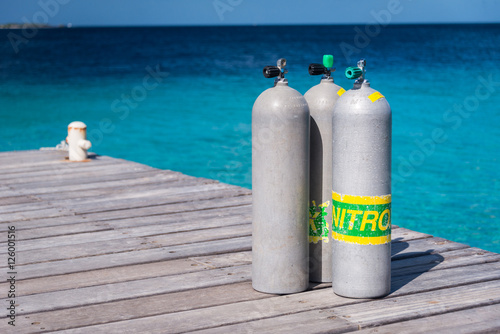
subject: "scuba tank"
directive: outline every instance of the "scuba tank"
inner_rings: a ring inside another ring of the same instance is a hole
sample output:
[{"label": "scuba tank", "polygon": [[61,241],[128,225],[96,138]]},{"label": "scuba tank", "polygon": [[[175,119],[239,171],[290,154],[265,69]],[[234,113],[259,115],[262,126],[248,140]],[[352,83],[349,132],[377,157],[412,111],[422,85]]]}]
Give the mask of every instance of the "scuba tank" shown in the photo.
[{"label": "scuba tank", "polygon": [[298,91],[288,86],[288,80],[284,78],[285,73],[286,59],[279,59],[277,66],[266,66],[263,71],[265,78],[275,78],[274,86],[262,92],[253,105],[252,114],[252,190],[253,194],[252,249],[252,285],[255,290],[268,293],[286,294],[304,291],[308,288],[309,277],[308,264],[309,249],[308,240],[309,159],[309,138],[310,114],[306,100]]},{"label": "scuba tank", "polygon": [[333,206],[332,245],[333,291],[340,296],[355,298],[374,298],[389,294],[391,286],[391,136],[392,116],[391,109],[385,97],[379,92],[371,88],[365,77],[366,60],[360,60],[356,67],[348,67],[345,73],[347,78],[356,80],[353,87],[339,98],[333,110],[332,129],[333,134],[332,147],[333,162],[332,169],[332,202]]}]

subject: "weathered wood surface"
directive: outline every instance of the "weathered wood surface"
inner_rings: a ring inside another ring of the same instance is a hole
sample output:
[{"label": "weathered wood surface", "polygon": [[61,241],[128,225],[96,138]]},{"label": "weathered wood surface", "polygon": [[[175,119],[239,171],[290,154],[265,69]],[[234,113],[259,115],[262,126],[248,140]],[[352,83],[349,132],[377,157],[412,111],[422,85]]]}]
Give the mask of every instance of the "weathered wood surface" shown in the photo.
[{"label": "weathered wood surface", "polygon": [[329,284],[312,284],[307,292],[284,296],[259,293],[251,289],[251,190],[104,156],[94,156],[89,163],[70,163],[64,159],[65,153],[56,151],[0,152],[0,230],[4,236],[0,241],[0,270],[4,277],[0,283],[0,293],[6,296],[9,289],[7,258],[7,232],[9,225],[16,228],[16,327],[9,326],[5,307],[0,322],[0,333],[31,333],[56,331],[63,333],[187,333],[347,333],[468,333],[500,331],[500,255],[401,227],[393,229],[392,291],[388,297],[374,300],[348,299],[334,295]]}]

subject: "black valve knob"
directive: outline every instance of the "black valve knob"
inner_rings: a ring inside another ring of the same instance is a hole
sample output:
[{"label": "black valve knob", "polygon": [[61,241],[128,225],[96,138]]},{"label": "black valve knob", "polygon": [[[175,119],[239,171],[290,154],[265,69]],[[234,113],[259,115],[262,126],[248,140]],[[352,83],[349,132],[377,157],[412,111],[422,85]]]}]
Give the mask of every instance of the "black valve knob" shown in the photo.
[{"label": "black valve knob", "polygon": [[325,74],[327,73],[327,69],[324,65],[315,63],[313,63],[309,65],[309,74],[312,75],[320,75]]},{"label": "black valve knob", "polygon": [[281,73],[281,69],[276,66],[266,66],[265,68],[264,66],[263,73],[264,77],[269,78],[271,78],[279,76]]}]

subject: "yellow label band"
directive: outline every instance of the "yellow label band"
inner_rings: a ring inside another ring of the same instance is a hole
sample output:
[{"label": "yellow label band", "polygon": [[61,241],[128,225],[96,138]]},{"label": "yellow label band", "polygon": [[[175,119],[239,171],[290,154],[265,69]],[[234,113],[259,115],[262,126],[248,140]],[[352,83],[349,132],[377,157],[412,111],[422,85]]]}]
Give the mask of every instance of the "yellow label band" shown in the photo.
[{"label": "yellow label band", "polygon": [[337,93],[339,97],[340,96],[341,96],[346,92],[344,88],[340,88]]},{"label": "yellow label band", "polygon": [[391,242],[391,236],[390,234],[385,236],[373,237],[362,237],[345,235],[337,233],[333,231],[332,232],[332,238],[335,240],[361,245],[376,245],[385,244]]},{"label": "yellow label band", "polygon": [[368,205],[375,204],[386,204],[391,203],[391,194],[387,195],[379,196],[357,196],[353,195],[339,194],[333,191],[332,192],[332,200],[339,202],[344,202],[352,204]]},{"label": "yellow label band", "polygon": [[372,103],[376,101],[381,98],[385,98],[384,97],[380,92],[376,92],[371,94],[367,97],[371,100]]},{"label": "yellow label band", "polygon": [[332,237],[334,240],[361,245],[379,245],[391,242],[391,195],[371,196],[360,196],[341,194],[332,191]]}]

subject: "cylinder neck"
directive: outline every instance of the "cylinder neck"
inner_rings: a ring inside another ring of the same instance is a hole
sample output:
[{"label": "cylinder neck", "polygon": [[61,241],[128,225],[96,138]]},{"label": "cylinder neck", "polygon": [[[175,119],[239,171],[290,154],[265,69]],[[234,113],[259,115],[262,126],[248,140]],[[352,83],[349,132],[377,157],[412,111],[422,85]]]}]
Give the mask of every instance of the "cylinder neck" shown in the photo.
[{"label": "cylinder neck", "polygon": [[365,80],[366,71],[365,66],[366,68],[366,61],[363,59],[362,59],[357,62],[357,65],[360,70],[361,68],[361,73],[360,77],[356,80],[356,84],[357,83],[361,84],[366,81],[367,82],[366,78]]},{"label": "cylinder neck", "polygon": [[275,87],[279,87],[288,86],[288,80],[286,78],[282,78],[280,79],[276,79],[275,82]]},{"label": "cylinder neck", "polygon": [[353,86],[353,89],[359,89],[370,88],[370,82],[368,80],[364,79],[364,80],[360,82],[356,81]]}]

